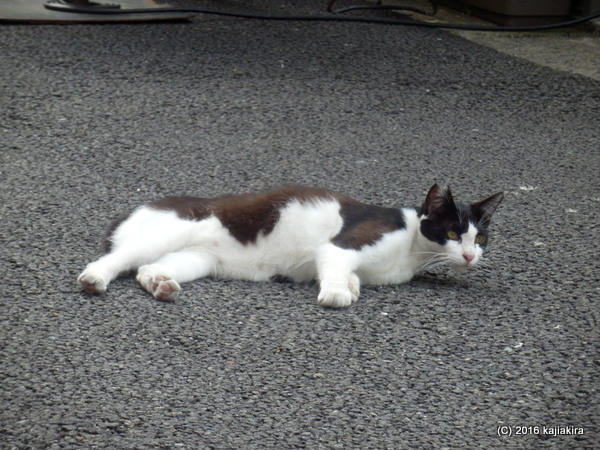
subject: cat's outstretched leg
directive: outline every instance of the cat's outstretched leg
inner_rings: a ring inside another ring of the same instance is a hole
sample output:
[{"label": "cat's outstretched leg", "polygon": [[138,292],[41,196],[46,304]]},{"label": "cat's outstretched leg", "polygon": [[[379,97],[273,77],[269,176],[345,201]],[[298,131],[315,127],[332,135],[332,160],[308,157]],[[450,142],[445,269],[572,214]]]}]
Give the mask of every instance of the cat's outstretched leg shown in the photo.
[{"label": "cat's outstretched leg", "polygon": [[318,296],[318,301],[321,306],[337,308],[342,307],[346,307],[357,301],[360,291],[360,281],[358,277],[354,272],[357,266],[357,256],[355,250],[343,249],[332,244],[327,244],[318,250],[317,259],[317,265],[318,275],[320,282],[320,292]]},{"label": "cat's outstretched leg", "polygon": [[88,293],[103,293],[106,289],[108,284],[119,274],[139,267],[144,264],[148,264],[155,261],[167,253],[176,251],[189,245],[188,240],[191,230],[197,223],[190,221],[181,221],[174,212],[159,211],[146,207],[141,207],[133,213],[115,229],[110,238],[112,245],[112,251],[88,265],[78,278],[79,285]]},{"label": "cat's outstretched leg", "polygon": [[109,253],[103,256],[97,260],[87,265],[83,272],[79,275],[78,280],[81,287],[88,293],[104,293],[109,283],[121,273],[138,268],[140,265],[149,263],[156,260],[173,246],[167,246],[162,241],[155,239],[154,241],[150,240],[144,241],[134,240],[131,242],[119,245]]},{"label": "cat's outstretched leg", "polygon": [[180,291],[180,287],[179,283],[190,281],[207,276],[214,272],[215,263],[208,253],[197,250],[182,250],[182,251],[170,253],[162,257],[154,263],[141,266],[138,270],[136,279],[143,287],[157,299],[167,301],[171,301],[176,299]]},{"label": "cat's outstretched leg", "polygon": [[118,251],[107,254],[95,261],[87,265],[83,272],[78,277],[78,282],[83,289],[88,293],[104,293],[109,283],[121,272],[132,269],[135,265],[136,256],[132,252],[122,251]]}]

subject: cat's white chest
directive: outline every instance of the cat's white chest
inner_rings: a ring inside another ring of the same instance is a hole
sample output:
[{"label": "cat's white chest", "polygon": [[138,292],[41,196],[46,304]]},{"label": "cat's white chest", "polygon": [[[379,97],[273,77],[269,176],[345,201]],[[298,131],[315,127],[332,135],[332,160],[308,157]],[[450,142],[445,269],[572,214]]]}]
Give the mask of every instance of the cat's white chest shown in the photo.
[{"label": "cat's white chest", "polygon": [[419,220],[413,210],[405,209],[404,213],[406,224],[406,228],[389,233],[374,245],[366,247],[360,250],[360,263],[357,273],[363,284],[394,284],[408,282],[419,269],[419,258],[413,255],[415,237],[419,224]]},{"label": "cat's white chest", "polygon": [[410,253],[412,238],[409,230],[401,230],[385,237],[375,245],[365,248],[360,251],[361,264],[357,270],[357,274],[363,284],[369,284],[373,285],[402,283],[411,279],[415,273],[415,265],[411,260]]}]

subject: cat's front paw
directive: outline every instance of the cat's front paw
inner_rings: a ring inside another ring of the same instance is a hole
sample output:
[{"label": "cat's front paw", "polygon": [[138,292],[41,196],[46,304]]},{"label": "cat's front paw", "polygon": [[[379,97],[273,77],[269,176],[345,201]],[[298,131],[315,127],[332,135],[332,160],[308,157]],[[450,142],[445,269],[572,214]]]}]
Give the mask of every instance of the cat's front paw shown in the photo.
[{"label": "cat's front paw", "polygon": [[348,286],[353,296],[353,302],[357,301],[358,298],[360,294],[360,280],[358,276],[354,273],[352,273],[350,277]]},{"label": "cat's front paw", "polygon": [[339,288],[322,288],[319,294],[318,299],[319,304],[324,307],[338,308],[347,307],[349,306],[357,300],[358,296],[352,293],[349,289]]},{"label": "cat's front paw", "polygon": [[87,270],[78,276],[78,282],[81,287],[85,292],[93,294],[100,294],[105,292],[107,288],[107,284],[104,278],[99,274]]}]

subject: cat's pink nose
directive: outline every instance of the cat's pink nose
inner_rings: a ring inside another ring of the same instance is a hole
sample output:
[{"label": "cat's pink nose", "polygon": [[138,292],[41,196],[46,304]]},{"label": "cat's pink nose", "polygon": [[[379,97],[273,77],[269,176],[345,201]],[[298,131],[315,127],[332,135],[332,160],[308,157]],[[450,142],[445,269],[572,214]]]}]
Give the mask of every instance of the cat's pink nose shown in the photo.
[{"label": "cat's pink nose", "polygon": [[467,264],[471,262],[474,259],[475,255],[465,253],[464,255],[463,253],[463,257],[467,263]]}]

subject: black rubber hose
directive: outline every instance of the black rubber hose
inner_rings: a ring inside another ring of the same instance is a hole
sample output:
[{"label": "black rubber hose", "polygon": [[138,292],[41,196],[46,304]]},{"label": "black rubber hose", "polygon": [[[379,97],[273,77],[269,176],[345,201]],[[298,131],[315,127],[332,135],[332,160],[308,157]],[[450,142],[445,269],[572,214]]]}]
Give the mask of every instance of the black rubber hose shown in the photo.
[{"label": "black rubber hose", "polygon": [[441,23],[424,22],[413,20],[360,16],[329,14],[305,15],[280,15],[276,14],[217,10],[193,7],[138,8],[124,9],[117,7],[100,7],[75,5],[63,0],[50,0],[44,5],[47,9],[65,12],[106,15],[113,14],[137,14],[160,13],[191,13],[206,14],[251,19],[285,21],[320,21],[353,22],[395,25],[477,31],[503,32],[508,31],[540,31],[567,27],[583,23],[600,17],[600,12],[573,20],[552,24],[528,26],[487,26]]}]

